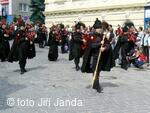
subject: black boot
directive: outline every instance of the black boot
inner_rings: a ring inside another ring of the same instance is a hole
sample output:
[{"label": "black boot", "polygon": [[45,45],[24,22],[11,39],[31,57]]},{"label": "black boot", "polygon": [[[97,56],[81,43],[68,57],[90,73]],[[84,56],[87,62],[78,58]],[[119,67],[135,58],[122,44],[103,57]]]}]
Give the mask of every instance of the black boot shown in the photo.
[{"label": "black boot", "polygon": [[101,93],[102,91],[102,89],[99,83],[99,78],[96,78],[94,81],[93,85],[93,89],[97,90],[98,93]]},{"label": "black boot", "polygon": [[80,69],[79,65],[76,66],[76,71],[79,71]]},{"label": "black boot", "polygon": [[24,72],[28,72],[27,71],[25,68],[26,63],[24,63],[23,68]]},{"label": "black boot", "polygon": [[25,73],[25,70],[23,69],[21,69],[21,74],[20,72],[21,75]]},{"label": "black boot", "polygon": [[74,62],[76,66],[76,71],[79,71],[80,69],[79,65],[80,57],[79,59],[78,57],[74,59]]},{"label": "black boot", "polygon": [[24,69],[24,72],[28,72],[27,71],[24,67],[23,71]]},{"label": "black boot", "polygon": [[26,71],[23,65],[20,65],[20,69],[21,73],[19,74],[24,74]]}]

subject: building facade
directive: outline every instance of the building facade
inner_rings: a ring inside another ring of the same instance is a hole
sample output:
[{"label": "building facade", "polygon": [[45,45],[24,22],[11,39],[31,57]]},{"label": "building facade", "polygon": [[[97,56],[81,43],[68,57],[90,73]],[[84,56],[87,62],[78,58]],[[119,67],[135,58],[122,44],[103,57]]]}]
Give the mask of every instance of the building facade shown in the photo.
[{"label": "building facade", "polygon": [[14,16],[16,16],[21,15],[25,21],[28,21],[31,14],[30,8],[29,7],[31,0],[0,0],[0,10],[1,8],[0,13],[1,17],[3,14],[3,16],[7,15],[7,21],[10,22],[11,22]]},{"label": "building facade", "polygon": [[45,11],[46,21],[45,21],[47,26],[51,26],[53,24],[63,23],[66,25],[73,25],[74,23],[74,21],[81,21],[85,23],[87,25],[92,26],[96,18],[98,18],[101,20],[105,20],[111,24],[114,26],[112,27],[117,27],[118,24],[122,25],[125,21],[127,19],[129,19],[134,22],[134,23],[136,27],[140,26],[144,26],[144,6],[150,1],[146,0],[102,0],[45,0],[46,7]]}]

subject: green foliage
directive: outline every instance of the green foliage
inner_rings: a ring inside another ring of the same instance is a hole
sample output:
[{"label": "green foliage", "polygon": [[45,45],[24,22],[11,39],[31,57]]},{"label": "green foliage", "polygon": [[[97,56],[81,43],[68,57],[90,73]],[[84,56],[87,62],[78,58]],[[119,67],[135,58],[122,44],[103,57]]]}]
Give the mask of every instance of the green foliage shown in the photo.
[{"label": "green foliage", "polygon": [[18,19],[16,15],[14,15],[13,19],[13,23],[14,21],[16,23]]},{"label": "green foliage", "polygon": [[30,6],[32,13],[31,17],[30,15],[30,20],[34,23],[40,22],[44,23],[45,21],[45,17],[43,13],[43,12],[45,9],[45,7],[44,0],[31,0],[31,5]]}]

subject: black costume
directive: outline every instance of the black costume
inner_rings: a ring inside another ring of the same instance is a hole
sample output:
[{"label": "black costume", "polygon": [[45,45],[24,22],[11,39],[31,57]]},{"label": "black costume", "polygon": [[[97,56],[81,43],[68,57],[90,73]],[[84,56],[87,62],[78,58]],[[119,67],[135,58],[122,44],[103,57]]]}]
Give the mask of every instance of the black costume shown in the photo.
[{"label": "black costume", "polygon": [[19,61],[20,68],[21,72],[21,74],[25,73],[26,71],[25,67],[27,58],[31,58],[35,57],[35,48],[34,43],[30,43],[32,42],[31,38],[30,40],[28,36],[27,38],[27,32],[29,31],[22,30],[20,28],[16,34],[16,36],[12,45],[11,50],[8,57],[8,61],[11,62],[15,61]]},{"label": "black costume", "polygon": [[121,48],[121,68],[125,69],[126,71],[128,68],[127,56],[128,52],[128,32],[127,34],[128,29],[125,27],[124,29],[123,27],[123,32],[125,32],[120,35],[116,45],[114,49],[114,51],[115,59],[119,58],[119,52]]},{"label": "black costume", "polygon": [[[86,48],[83,58],[83,62],[81,70],[83,72],[92,73],[90,72],[94,73],[96,66],[98,57],[100,50],[101,45],[100,42],[102,41],[103,37],[103,35],[102,34],[94,33],[93,36],[96,37],[95,41],[91,42],[90,46],[87,48]],[[99,75],[100,71],[110,71],[113,66],[115,66],[115,64],[113,54],[112,48],[108,40],[105,40],[105,42],[104,46],[106,49],[105,51],[101,53],[101,55],[98,67],[96,78],[94,83],[95,83],[93,87],[95,90],[96,88],[98,92],[99,90],[100,92],[101,88],[99,84]],[[92,64],[91,62],[92,59]]]},{"label": "black costume", "polygon": [[42,48],[44,47],[44,42],[46,39],[46,33],[44,32],[42,27],[40,27],[37,32],[37,40],[38,38],[39,47]]},{"label": "black costume", "polygon": [[49,38],[48,42],[49,48],[48,59],[51,61],[56,61],[58,57],[58,45],[59,41],[57,40],[56,35],[54,32],[55,31],[50,31],[49,36]]},{"label": "black costume", "polygon": [[7,31],[6,32],[6,27],[5,29],[1,28],[0,29],[0,58],[2,62],[7,60],[8,55],[10,51],[9,37],[9,35]]},{"label": "black costume", "polygon": [[66,46],[68,46],[67,39],[67,33],[64,28],[60,30],[61,42],[61,52],[63,53],[67,53]]},{"label": "black costume", "polygon": [[73,39],[73,43],[72,41],[73,45],[72,52],[74,59],[74,61],[76,68],[77,71],[81,68],[79,67],[80,57],[82,57],[82,50],[81,46],[83,42],[82,39],[82,33],[80,32],[76,32],[78,31],[74,32],[72,37]]},{"label": "black costume", "polygon": [[[87,47],[84,53],[83,58],[83,62],[81,70],[82,72],[93,73],[93,76],[96,68],[97,63],[100,50],[102,44],[101,43],[102,39],[103,41],[103,35],[104,34],[95,32],[90,36],[95,38],[90,42],[89,42]],[[101,92],[102,89],[99,83],[99,75],[101,71],[110,71],[113,66],[115,66],[115,62],[114,60],[112,48],[109,40],[105,38],[104,41],[103,47],[105,48],[105,51],[101,52],[100,61],[98,63],[98,67],[97,74],[94,81],[93,88],[97,90],[97,92]],[[94,27],[95,29],[100,28],[101,28],[101,24],[97,23],[96,24]]]}]

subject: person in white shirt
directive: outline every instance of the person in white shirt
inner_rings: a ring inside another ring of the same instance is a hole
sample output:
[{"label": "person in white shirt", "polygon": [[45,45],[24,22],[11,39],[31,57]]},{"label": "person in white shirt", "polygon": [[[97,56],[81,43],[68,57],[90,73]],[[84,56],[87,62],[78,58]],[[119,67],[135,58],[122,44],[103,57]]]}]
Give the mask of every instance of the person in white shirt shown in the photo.
[{"label": "person in white shirt", "polygon": [[139,27],[138,30],[138,34],[136,43],[137,47],[141,48],[141,40],[144,34],[143,29],[143,27]]},{"label": "person in white shirt", "polygon": [[[148,57],[146,58],[149,58],[149,50],[148,45],[148,39],[150,36],[149,32],[150,34],[150,28],[147,28],[144,33],[144,35],[141,40],[141,44],[143,51],[144,55]],[[149,59],[148,60],[147,62],[149,63]]]}]

